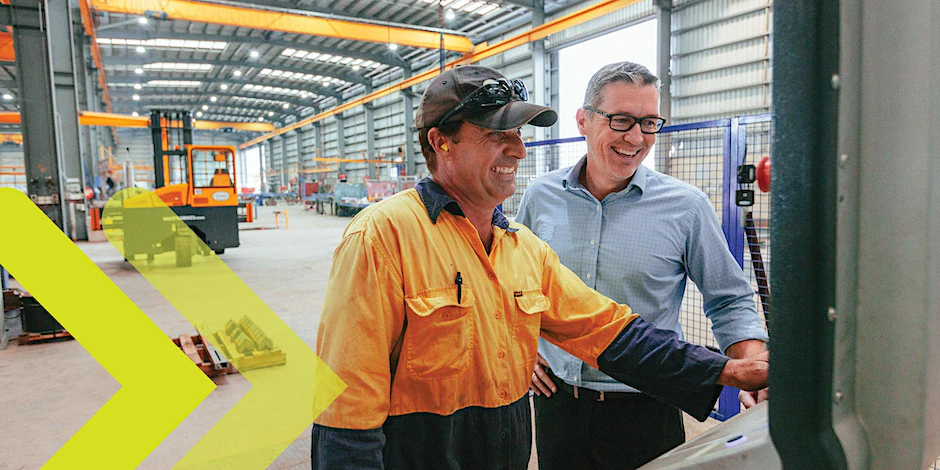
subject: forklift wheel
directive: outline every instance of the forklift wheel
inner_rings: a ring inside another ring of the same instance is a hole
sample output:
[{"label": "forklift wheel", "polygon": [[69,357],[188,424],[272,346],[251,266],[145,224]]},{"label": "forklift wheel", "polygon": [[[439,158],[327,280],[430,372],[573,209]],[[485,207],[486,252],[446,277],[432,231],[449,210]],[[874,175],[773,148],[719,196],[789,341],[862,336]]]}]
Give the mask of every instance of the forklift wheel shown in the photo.
[{"label": "forklift wheel", "polygon": [[219,255],[224,254],[225,250],[223,247],[222,249],[218,249],[214,250],[215,254]]}]

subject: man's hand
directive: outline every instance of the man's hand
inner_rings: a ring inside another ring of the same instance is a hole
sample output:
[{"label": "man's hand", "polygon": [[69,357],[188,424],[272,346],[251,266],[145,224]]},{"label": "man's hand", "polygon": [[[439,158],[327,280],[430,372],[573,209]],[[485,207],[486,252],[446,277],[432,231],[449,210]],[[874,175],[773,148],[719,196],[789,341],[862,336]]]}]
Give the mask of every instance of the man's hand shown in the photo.
[{"label": "man's hand", "polygon": [[537,354],[537,361],[532,375],[530,388],[535,394],[540,396],[544,393],[546,397],[551,397],[552,394],[557,391],[557,388],[553,381],[544,368],[548,367],[547,361],[539,354]]},{"label": "man's hand", "polygon": [[[756,356],[767,350],[764,341],[754,340],[744,340],[730,346],[725,350],[725,354],[732,359],[740,359],[752,356]],[[746,409],[768,399],[769,395],[769,390],[765,388],[758,391],[739,391],[739,399]]]},{"label": "man's hand", "polygon": [[769,388],[765,388],[757,391],[739,391],[739,399],[746,409],[766,400],[769,398]]},{"label": "man's hand", "polygon": [[718,380],[717,384],[732,386],[747,391],[756,391],[766,388],[768,383],[769,363],[769,350],[758,355],[742,359],[730,359],[726,364]]}]

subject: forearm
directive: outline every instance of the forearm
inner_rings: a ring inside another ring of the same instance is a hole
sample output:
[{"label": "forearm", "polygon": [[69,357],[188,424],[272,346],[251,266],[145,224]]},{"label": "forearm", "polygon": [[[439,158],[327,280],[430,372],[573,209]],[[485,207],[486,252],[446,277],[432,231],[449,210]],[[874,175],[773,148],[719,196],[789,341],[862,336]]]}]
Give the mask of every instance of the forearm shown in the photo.
[{"label": "forearm", "polygon": [[757,355],[765,351],[766,351],[766,342],[759,340],[754,339],[750,340],[746,340],[735,343],[725,349],[725,355],[733,359],[740,359]]},{"label": "forearm", "polygon": [[313,470],[327,470],[339,468],[354,470],[380,470],[384,468],[383,457],[383,451],[385,444],[385,435],[381,428],[370,430],[358,430],[334,428],[314,424],[312,431],[311,460]]}]

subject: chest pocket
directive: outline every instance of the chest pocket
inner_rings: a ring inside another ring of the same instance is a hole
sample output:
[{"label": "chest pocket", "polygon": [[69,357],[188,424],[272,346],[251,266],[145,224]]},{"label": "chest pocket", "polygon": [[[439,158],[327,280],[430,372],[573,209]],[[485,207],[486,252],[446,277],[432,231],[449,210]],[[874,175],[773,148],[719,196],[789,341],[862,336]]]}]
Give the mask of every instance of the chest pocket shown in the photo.
[{"label": "chest pocket", "polygon": [[514,296],[517,308],[515,326],[515,336],[520,343],[533,342],[538,337],[541,323],[541,313],[548,311],[552,304],[549,298],[542,294],[541,289],[530,289],[517,292]]},{"label": "chest pocket", "polygon": [[469,314],[474,304],[473,291],[466,285],[462,285],[461,300],[457,302],[457,286],[453,285],[421,291],[404,299],[409,312],[404,346],[406,367],[415,378],[432,380],[449,378],[457,375],[467,367],[474,347],[473,332],[473,316]]}]

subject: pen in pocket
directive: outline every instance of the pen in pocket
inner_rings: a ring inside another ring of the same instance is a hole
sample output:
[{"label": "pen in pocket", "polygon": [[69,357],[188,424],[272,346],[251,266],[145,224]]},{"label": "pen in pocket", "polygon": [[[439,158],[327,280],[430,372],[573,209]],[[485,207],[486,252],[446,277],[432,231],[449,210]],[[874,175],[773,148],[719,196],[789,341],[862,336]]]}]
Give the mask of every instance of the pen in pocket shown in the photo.
[{"label": "pen in pocket", "polygon": [[461,301],[462,295],[462,280],[461,273],[458,271],[454,282],[457,287],[457,299],[458,305]]}]

